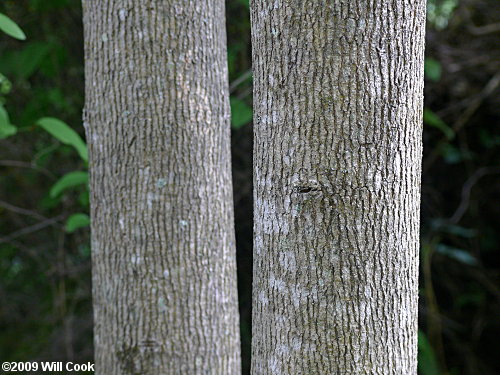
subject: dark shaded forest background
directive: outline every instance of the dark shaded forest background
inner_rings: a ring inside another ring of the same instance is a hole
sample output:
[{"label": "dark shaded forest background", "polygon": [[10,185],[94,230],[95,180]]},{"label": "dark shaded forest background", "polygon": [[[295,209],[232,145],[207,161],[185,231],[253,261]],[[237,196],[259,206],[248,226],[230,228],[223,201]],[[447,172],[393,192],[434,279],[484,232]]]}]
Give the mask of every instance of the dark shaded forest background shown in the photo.
[{"label": "dark shaded forest background", "polygon": [[[2,0],[0,12],[15,20],[28,37],[22,42],[0,33],[0,100],[18,132],[0,140],[0,360],[5,361],[92,361],[92,332],[89,231],[85,221],[89,206],[85,181],[86,164],[71,145],[65,144],[44,129],[38,120],[48,116],[63,120],[84,138],[81,118],[84,89],[82,22],[80,0]],[[500,0],[429,0],[427,29],[421,243],[419,369],[421,375],[500,374],[498,355],[500,330],[499,249],[500,168],[498,148],[500,144]],[[252,214],[252,98],[250,29],[248,0],[227,0],[228,58],[231,94],[234,196],[235,201],[239,287],[244,374],[248,374],[251,324]],[[60,183],[60,177],[79,171],[80,180]]]}]

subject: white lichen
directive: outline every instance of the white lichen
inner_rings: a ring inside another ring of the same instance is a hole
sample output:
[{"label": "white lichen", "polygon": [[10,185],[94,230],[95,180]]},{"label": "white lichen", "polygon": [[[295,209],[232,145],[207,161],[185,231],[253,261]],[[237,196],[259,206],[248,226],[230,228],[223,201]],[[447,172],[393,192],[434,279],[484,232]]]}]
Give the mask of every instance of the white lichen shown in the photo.
[{"label": "white lichen", "polygon": [[156,183],[156,185],[158,188],[162,188],[166,186],[167,184],[167,180],[163,178],[159,178]]}]

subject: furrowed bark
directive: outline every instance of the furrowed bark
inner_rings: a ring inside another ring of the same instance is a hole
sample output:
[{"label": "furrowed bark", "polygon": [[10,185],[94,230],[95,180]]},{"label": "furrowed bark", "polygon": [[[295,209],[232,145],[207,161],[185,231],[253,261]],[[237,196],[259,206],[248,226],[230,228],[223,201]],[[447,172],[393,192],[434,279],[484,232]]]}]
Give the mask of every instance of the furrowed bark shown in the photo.
[{"label": "furrowed bark", "polygon": [[297,0],[254,0],[251,5],[254,82],[254,206],[255,212],[252,375],[311,374],[416,374],[420,180],[421,172],[425,1]]},{"label": "furrowed bark", "polygon": [[230,134],[224,6],[224,0],[146,0],[83,0],[85,39],[86,98],[85,123],[90,151],[93,289],[96,374],[106,375],[121,374],[240,374],[240,360],[232,190],[230,170]]}]

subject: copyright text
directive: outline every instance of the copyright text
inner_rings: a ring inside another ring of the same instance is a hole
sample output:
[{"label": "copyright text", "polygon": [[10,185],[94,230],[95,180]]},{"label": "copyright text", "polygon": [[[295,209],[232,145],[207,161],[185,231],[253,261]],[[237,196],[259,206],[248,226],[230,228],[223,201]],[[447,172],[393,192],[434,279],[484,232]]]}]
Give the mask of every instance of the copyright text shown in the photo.
[{"label": "copyright text", "polygon": [[81,364],[70,362],[2,362],[2,370],[5,372],[29,372],[33,371],[64,372],[62,371],[71,372],[89,372],[94,371],[94,364],[90,362],[85,363]]}]

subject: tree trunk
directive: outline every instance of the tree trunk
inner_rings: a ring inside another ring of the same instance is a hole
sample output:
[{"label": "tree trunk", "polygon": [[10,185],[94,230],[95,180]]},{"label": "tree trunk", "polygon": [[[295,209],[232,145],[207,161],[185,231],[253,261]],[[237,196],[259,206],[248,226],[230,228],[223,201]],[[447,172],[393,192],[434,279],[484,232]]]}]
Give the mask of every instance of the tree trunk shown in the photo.
[{"label": "tree trunk", "polygon": [[252,375],[309,374],[416,374],[420,177],[421,172],[425,1],[353,1],[254,0],[251,9],[255,93],[254,198],[255,210]]},{"label": "tree trunk", "polygon": [[230,136],[224,5],[224,0],[105,0],[83,0],[85,38],[86,98],[85,121],[90,154],[93,288],[96,374],[106,375],[123,374],[240,374],[240,366],[235,251],[230,164]]}]

